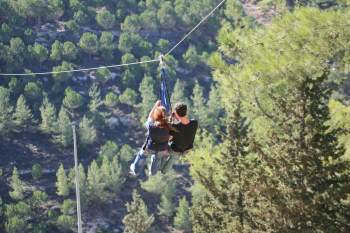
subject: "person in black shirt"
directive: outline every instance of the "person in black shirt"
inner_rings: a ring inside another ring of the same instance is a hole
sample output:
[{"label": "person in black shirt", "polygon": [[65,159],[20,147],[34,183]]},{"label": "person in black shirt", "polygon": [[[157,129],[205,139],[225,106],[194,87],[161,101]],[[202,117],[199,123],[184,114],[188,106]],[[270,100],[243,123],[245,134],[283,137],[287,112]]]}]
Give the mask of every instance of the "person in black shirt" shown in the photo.
[{"label": "person in black shirt", "polygon": [[177,121],[172,123],[172,128],[170,132],[171,137],[169,143],[170,151],[170,155],[164,158],[161,167],[161,172],[164,173],[171,168],[175,158],[175,156],[179,156],[184,154],[193,148],[193,144],[198,126],[197,120],[189,119],[187,113],[187,105],[183,103],[177,103],[175,106],[175,110],[172,114],[172,117]]}]

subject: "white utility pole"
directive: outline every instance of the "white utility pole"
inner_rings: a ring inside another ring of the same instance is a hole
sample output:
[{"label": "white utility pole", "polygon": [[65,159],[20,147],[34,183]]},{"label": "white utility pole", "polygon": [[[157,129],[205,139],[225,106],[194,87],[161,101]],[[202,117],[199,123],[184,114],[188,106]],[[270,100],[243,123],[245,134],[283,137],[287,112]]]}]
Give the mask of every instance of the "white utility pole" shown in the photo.
[{"label": "white utility pole", "polygon": [[77,213],[77,217],[78,223],[77,221],[78,227],[78,233],[82,233],[82,227],[81,210],[80,195],[79,176],[78,160],[77,149],[76,129],[76,122],[73,122],[72,125],[73,132],[74,148],[74,152],[75,170],[75,176],[76,194]]}]

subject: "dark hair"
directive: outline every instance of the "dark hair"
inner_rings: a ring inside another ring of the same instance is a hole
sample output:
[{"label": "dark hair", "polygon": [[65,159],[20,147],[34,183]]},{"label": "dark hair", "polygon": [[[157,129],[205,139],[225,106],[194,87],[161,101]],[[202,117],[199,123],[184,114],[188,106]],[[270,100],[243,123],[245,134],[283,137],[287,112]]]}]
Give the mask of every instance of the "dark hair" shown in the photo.
[{"label": "dark hair", "polygon": [[187,115],[187,105],[183,103],[179,102],[181,103],[176,103],[175,108],[175,110],[178,116],[179,115],[181,117],[183,117]]}]

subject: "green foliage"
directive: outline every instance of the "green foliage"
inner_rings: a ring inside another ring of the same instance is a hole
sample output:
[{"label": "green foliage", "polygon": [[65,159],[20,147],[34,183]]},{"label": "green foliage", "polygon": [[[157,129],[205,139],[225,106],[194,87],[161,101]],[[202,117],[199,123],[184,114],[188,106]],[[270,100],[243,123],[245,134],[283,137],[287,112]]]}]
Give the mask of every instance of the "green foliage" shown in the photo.
[{"label": "green foliage", "polygon": [[88,197],[88,202],[92,204],[98,204],[102,203],[106,200],[107,196],[107,194],[105,190],[105,185],[104,180],[105,178],[101,172],[96,161],[93,161],[89,167],[88,170],[87,177]]},{"label": "green foliage", "polygon": [[133,90],[129,88],[127,88],[119,97],[120,102],[124,104],[127,104],[132,106],[136,104],[137,100],[137,93]]},{"label": "green foliage", "polygon": [[166,185],[164,190],[162,192],[160,205],[158,206],[159,214],[163,216],[165,216],[169,218],[172,216],[175,210],[175,208],[173,202],[173,198],[175,194],[176,184],[175,179],[170,179]]},{"label": "green foliage", "polygon": [[193,92],[193,93],[191,97],[192,103],[193,101],[192,110],[193,114],[196,119],[198,119],[200,125],[205,126],[207,126],[208,114],[208,110],[206,107],[206,101],[203,95],[203,89],[201,85],[197,82],[196,83],[194,87]]},{"label": "green foliage", "polygon": [[177,79],[175,85],[173,91],[172,90],[171,101],[174,105],[175,104],[179,102],[181,102],[185,103],[188,107],[188,112],[190,112],[191,108],[190,102],[187,96],[187,93],[185,92],[186,88],[184,81]]},{"label": "green foliage", "polygon": [[147,207],[135,189],[133,192],[133,200],[132,202],[127,204],[127,209],[128,213],[123,219],[124,229],[123,233],[146,233],[149,229],[154,221],[154,219],[153,215],[149,215],[148,212]]},{"label": "green foliage", "polygon": [[42,168],[40,165],[41,164],[37,164],[37,163],[33,165],[32,168],[32,177],[37,180],[38,180],[42,177],[43,173]]},{"label": "green foliage", "polygon": [[117,94],[116,96],[116,94],[112,92],[107,92],[109,93],[105,96],[104,103],[106,106],[112,108],[118,105],[119,101],[119,98]]},{"label": "green foliage", "polygon": [[68,215],[60,215],[57,220],[56,224],[57,226],[60,230],[65,232],[73,230],[76,224],[76,221],[74,216]]},{"label": "green foliage", "polygon": [[10,182],[10,186],[12,190],[12,191],[9,192],[10,197],[15,200],[22,200],[24,197],[24,192],[25,192],[24,188],[24,184],[20,178],[19,175],[18,171],[16,167],[14,167]]},{"label": "green foliage", "polygon": [[62,55],[63,45],[57,40],[52,44],[51,49],[50,59],[57,61],[60,61],[62,59]]},{"label": "green foliage", "polygon": [[77,109],[83,105],[83,98],[80,94],[76,92],[72,89],[69,86],[65,91],[65,96],[63,100],[63,105],[67,108],[71,110],[73,110]]},{"label": "green foliage", "polygon": [[41,117],[41,121],[40,128],[44,133],[48,133],[49,134],[57,131],[57,122],[56,109],[49,101],[47,97],[45,97],[42,104],[40,108]]},{"label": "green foliage", "polygon": [[84,116],[79,124],[79,129],[78,131],[79,135],[79,139],[80,143],[83,147],[89,145],[93,144],[96,141],[97,137],[97,132],[95,128],[92,123],[92,120],[89,119],[85,116]]},{"label": "green foliage", "polygon": [[56,137],[56,141],[60,143],[65,147],[66,147],[72,144],[73,138],[72,128],[70,124],[71,124],[67,111],[62,107],[58,115],[58,122],[57,131],[58,135]]},{"label": "green foliage", "polygon": [[188,65],[190,69],[194,69],[201,61],[201,58],[198,53],[196,49],[196,47],[191,45],[187,50],[186,52],[183,56],[183,58],[187,65]]},{"label": "green foliage", "polygon": [[185,197],[184,197],[180,199],[178,209],[177,207],[176,215],[174,219],[174,225],[177,229],[181,230],[190,231],[191,229],[191,225],[189,207],[190,209],[189,204]]},{"label": "green foliage", "polygon": [[35,123],[34,118],[31,111],[28,106],[27,107],[26,101],[23,95],[22,95],[18,98],[17,102],[16,107],[14,114],[14,122],[16,126],[18,129],[26,131],[30,129],[33,125]]},{"label": "green foliage", "polygon": [[30,218],[32,213],[29,205],[21,201],[16,204],[6,205],[5,212],[6,221],[5,224],[5,228],[6,232],[11,233],[25,232],[29,230],[31,226],[28,221]]},{"label": "green foliage", "polygon": [[117,156],[116,156],[111,160],[110,160],[106,157],[104,157],[101,167],[101,171],[104,177],[104,182],[107,189],[114,193],[117,193],[120,189],[125,180],[123,176],[122,167]]},{"label": "green foliage", "polygon": [[48,58],[48,51],[43,45],[36,43],[35,43],[33,47],[29,47],[28,49],[32,56],[34,60],[41,64]]},{"label": "green foliage", "polygon": [[100,38],[99,42],[100,46],[100,50],[102,54],[103,58],[109,61],[113,59],[113,51],[115,48],[114,40],[113,35],[111,32],[102,32]]},{"label": "green foliage", "polygon": [[110,161],[118,154],[119,148],[117,144],[115,142],[111,141],[107,141],[101,148],[99,152],[99,160],[101,161],[105,158],[106,158]]},{"label": "green foliage", "polygon": [[80,48],[84,50],[86,53],[91,54],[96,54],[98,50],[99,46],[98,40],[96,35],[92,33],[88,32],[85,32],[81,37],[79,43]]},{"label": "green foliage", "polygon": [[99,11],[96,16],[96,20],[99,25],[104,29],[110,29],[114,26],[115,22],[115,18],[113,14],[111,14],[108,10],[104,9],[100,11]]},{"label": "green foliage", "polygon": [[129,145],[128,144],[124,144],[121,148],[119,152],[119,156],[122,164],[125,168],[128,167],[129,162],[133,159],[135,154],[135,150]]},{"label": "green foliage", "polygon": [[[216,60],[220,66],[215,72],[215,78],[219,83],[219,88],[228,118],[228,128],[224,144],[219,147],[221,152],[216,152],[218,148],[199,149],[193,157],[191,172],[209,193],[192,208],[194,232],[284,232],[302,231],[307,232],[347,232],[345,210],[349,209],[348,202],[344,201],[348,195],[347,183],[343,181],[349,179],[348,161],[344,160],[344,149],[338,142],[337,137],[340,129],[328,127],[330,116],[328,105],[332,90],[328,84],[333,67],[343,67],[343,51],[349,43],[349,32],[345,32],[338,25],[342,24],[341,18],[348,16],[348,12],[336,11],[321,11],[305,7],[286,14],[261,30],[247,30],[227,31],[219,35],[220,49],[227,59],[238,60],[239,64],[227,65],[222,58]],[[244,133],[244,120],[246,116],[250,124],[250,133]],[[298,21],[298,28],[292,25]],[[205,158],[205,165],[200,157]],[[275,35],[285,35],[279,38]]]},{"label": "green foliage", "polygon": [[61,196],[66,197],[69,195],[69,185],[67,176],[63,166],[63,164],[60,164],[59,168],[56,174],[57,179],[56,184],[57,191],[57,195]]},{"label": "green foliage", "polygon": [[148,116],[149,111],[151,110],[154,104],[157,99],[157,97],[155,93],[155,86],[156,84],[153,78],[149,76],[145,76],[142,81],[140,85],[139,90],[141,94],[141,100],[142,98],[141,107],[142,109],[141,112],[142,115],[141,118],[142,123]]},{"label": "green foliage", "polygon": [[35,103],[36,101],[40,101],[42,93],[42,90],[40,86],[35,82],[28,82],[25,86],[24,90],[24,94],[25,98],[29,100],[31,103]]},{"label": "green foliage", "polygon": [[7,135],[11,130],[13,122],[12,121],[12,114],[13,108],[10,103],[10,94],[9,90],[3,87],[0,87],[0,135],[3,136]]},{"label": "green foliage", "polygon": [[78,54],[78,50],[75,44],[69,41],[68,41],[63,44],[62,57],[69,61],[73,61],[76,60]]},{"label": "green foliage", "polygon": [[156,175],[152,176],[151,176],[145,181],[141,183],[141,187],[145,190],[152,193],[161,194],[169,187],[166,186],[171,185],[175,184],[174,183],[175,175],[173,172],[170,172],[165,174],[161,174],[159,171]]},{"label": "green foliage", "polygon": [[111,75],[111,71],[110,73],[109,69],[105,68],[101,68],[96,71],[96,76],[99,80],[106,81],[109,79],[110,79]]},{"label": "green foliage", "polygon": [[89,95],[90,99],[89,108],[90,112],[95,113],[97,113],[99,108],[103,103],[101,99],[101,93],[100,89],[98,85],[94,83],[90,88],[89,91]]}]

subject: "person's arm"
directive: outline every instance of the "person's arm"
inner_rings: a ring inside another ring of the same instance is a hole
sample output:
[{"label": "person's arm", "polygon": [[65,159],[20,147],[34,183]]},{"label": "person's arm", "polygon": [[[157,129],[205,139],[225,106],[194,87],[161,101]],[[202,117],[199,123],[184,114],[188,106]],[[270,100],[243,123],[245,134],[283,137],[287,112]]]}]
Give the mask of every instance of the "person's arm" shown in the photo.
[{"label": "person's arm", "polygon": [[159,100],[157,100],[150,112],[148,116],[148,119],[152,119],[151,118],[156,108],[160,106],[161,105],[161,101]]}]

